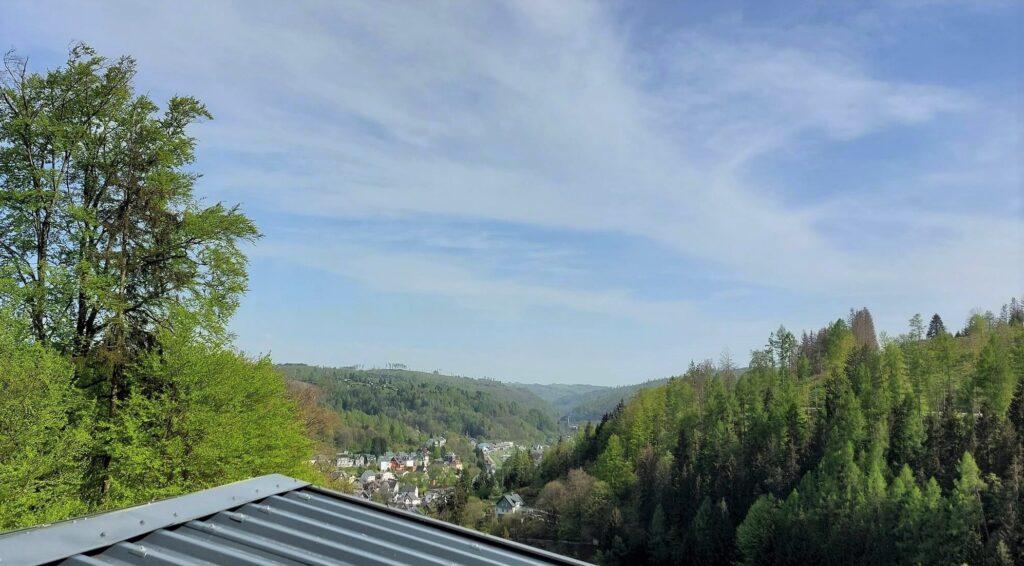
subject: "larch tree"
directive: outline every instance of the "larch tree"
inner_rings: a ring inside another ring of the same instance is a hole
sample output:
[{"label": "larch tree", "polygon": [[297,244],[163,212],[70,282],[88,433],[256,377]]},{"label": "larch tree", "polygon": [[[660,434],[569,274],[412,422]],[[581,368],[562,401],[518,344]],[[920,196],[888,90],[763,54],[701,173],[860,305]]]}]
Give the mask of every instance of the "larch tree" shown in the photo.
[{"label": "larch tree", "polygon": [[596,461],[594,469],[594,475],[608,484],[616,494],[620,494],[629,488],[633,482],[634,477],[632,468],[625,457],[625,451],[620,437],[616,434],[612,434],[608,440],[606,449]]},{"label": "larch tree", "polygon": [[976,362],[973,386],[980,393],[985,410],[990,411],[999,416],[1004,416],[1009,408],[1017,385],[1017,378],[1012,371],[1008,354],[1000,343],[997,336],[991,335],[983,346]]},{"label": "larch tree", "polygon": [[923,339],[925,335],[925,329],[922,316],[918,313],[909,320],[910,336],[912,339],[919,340]]},{"label": "larch tree", "polygon": [[874,350],[878,350],[878,342],[872,317],[868,309],[866,307],[856,311],[851,311],[850,322],[850,329],[858,346],[866,346]]}]

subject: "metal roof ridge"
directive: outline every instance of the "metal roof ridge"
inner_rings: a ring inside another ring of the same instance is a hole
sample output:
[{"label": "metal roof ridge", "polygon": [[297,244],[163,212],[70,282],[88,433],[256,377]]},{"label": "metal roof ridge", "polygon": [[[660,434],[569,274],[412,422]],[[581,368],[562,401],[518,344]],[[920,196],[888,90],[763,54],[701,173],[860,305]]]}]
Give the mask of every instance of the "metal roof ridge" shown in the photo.
[{"label": "metal roof ridge", "polygon": [[181,524],[271,496],[307,486],[306,482],[280,474],[271,474],[130,507],[4,533],[0,534],[0,561],[13,564],[51,562],[112,545],[159,529]]}]

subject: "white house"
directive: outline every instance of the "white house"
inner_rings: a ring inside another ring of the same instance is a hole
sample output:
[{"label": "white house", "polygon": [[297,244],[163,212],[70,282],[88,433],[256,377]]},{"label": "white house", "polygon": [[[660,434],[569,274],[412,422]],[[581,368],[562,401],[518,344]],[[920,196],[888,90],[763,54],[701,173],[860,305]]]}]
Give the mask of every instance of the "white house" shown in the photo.
[{"label": "white house", "polygon": [[507,514],[518,512],[523,506],[523,500],[517,493],[510,493],[502,496],[496,504],[495,511],[497,517],[500,518]]},{"label": "white house", "polygon": [[349,468],[355,466],[354,459],[350,455],[346,454],[339,454],[336,459],[336,466],[340,468]]},{"label": "white house", "polygon": [[419,494],[418,487],[415,485],[401,485],[395,497],[395,502],[410,506],[415,506],[420,505],[421,501]]}]

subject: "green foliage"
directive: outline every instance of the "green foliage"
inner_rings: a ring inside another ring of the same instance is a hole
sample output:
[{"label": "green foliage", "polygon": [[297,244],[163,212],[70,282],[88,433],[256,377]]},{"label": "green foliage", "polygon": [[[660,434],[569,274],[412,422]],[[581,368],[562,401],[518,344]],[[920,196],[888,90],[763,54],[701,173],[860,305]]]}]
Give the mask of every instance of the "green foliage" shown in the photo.
[{"label": "green foliage", "polygon": [[501,482],[504,488],[508,490],[513,490],[520,486],[532,484],[535,473],[535,467],[532,459],[527,451],[516,448],[503,463],[500,470],[501,476]]},{"label": "green foliage", "polygon": [[624,452],[620,438],[615,433],[609,437],[605,450],[598,459],[594,467],[594,473],[597,478],[607,483],[616,495],[623,495],[631,485],[634,478],[630,464],[626,461]]},{"label": "green foliage", "polygon": [[1000,416],[1005,415],[1009,408],[1018,378],[1012,372],[1009,355],[996,334],[992,334],[986,342],[977,359],[974,380],[974,384],[980,393],[982,404],[986,409]]},{"label": "green foliage", "polygon": [[311,446],[296,415],[296,407],[286,396],[283,381],[266,358],[255,361],[206,341],[184,323],[176,325],[175,333],[160,334],[161,352],[149,354],[143,361],[145,384],[135,386],[105,429],[111,455],[109,503],[115,506],[194,491],[223,483],[274,472],[292,475],[306,475],[308,467],[301,463],[311,453]]},{"label": "green foliage", "polygon": [[927,338],[934,338],[944,334],[948,334],[941,318],[938,314],[934,314],[930,322],[926,335]]},{"label": "green foliage", "polygon": [[[218,203],[204,208],[192,194],[197,174],[187,169],[194,159],[195,141],[186,131],[195,121],[211,118],[205,107],[192,97],[172,97],[161,111],[157,104],[132,90],[137,65],[129,56],[110,61],[83,44],[72,47],[66,64],[43,75],[28,73],[24,61],[8,54],[5,74],[0,79],[0,275],[13,279],[16,285],[1,287],[0,303],[14,304],[29,321],[36,339],[80,358],[94,353],[108,364],[121,365],[144,348],[172,309],[184,307],[205,317],[207,325],[224,327],[246,285],[245,258],[238,246],[259,236],[254,224],[236,208]],[[117,371],[102,375],[96,387],[117,398],[122,390]]]},{"label": "green foliage", "polygon": [[[306,423],[307,433],[316,441],[319,451],[329,453],[339,449],[376,454],[383,454],[390,450],[407,449],[421,446],[426,436],[404,423],[381,414],[371,415],[355,410],[336,410],[327,404],[325,392],[319,387],[309,383],[289,379],[287,383],[290,395],[298,403],[300,415]],[[433,454],[434,459],[439,459],[441,454]],[[463,455],[471,450],[462,450]]]},{"label": "green foliage", "polygon": [[247,285],[246,259],[239,246],[259,237],[255,226],[238,208],[218,203],[204,207],[192,194],[198,174],[190,169],[197,142],[187,131],[194,122],[211,117],[203,105],[192,97],[172,97],[162,108],[133,91],[134,59],[107,60],[85,45],[74,45],[65,65],[44,74],[29,73],[25,61],[8,54],[0,82],[0,391],[0,530],[118,506],[124,506],[275,470],[311,478],[311,468],[303,464],[312,449],[295,406],[268,360],[249,360],[233,351],[225,327]]},{"label": "green foliage", "polygon": [[747,513],[746,518],[736,531],[736,546],[744,559],[743,563],[753,565],[767,563],[775,551],[776,544],[775,535],[775,527],[779,513],[778,502],[770,496],[760,496],[750,508]]},{"label": "green foliage", "polygon": [[[893,563],[902,564],[965,563],[1019,563],[1024,560],[1024,386],[1019,377],[1024,357],[1024,331],[1015,308],[1004,308],[1002,317],[975,317],[959,337],[936,331],[926,340],[922,320],[915,320],[912,334],[875,345],[869,316],[863,310],[852,313],[856,332],[842,319],[808,335],[797,346],[783,327],[770,335],[767,347],[752,353],[750,368],[737,379],[731,367],[716,368],[709,362],[692,365],[685,375],[656,388],[643,390],[608,414],[596,428],[583,430],[572,444],[552,449],[540,466],[539,482],[545,482],[536,505],[558,517],[552,532],[565,541],[598,539],[601,560],[624,562],[727,564]],[[588,492],[617,511],[588,522],[567,502],[586,499]],[[568,496],[569,478],[575,478],[573,499]],[[579,481],[585,470],[593,475],[590,482]]]},{"label": "green foliage", "polygon": [[351,420],[353,413],[388,417],[387,427],[381,433],[392,446],[404,446],[424,435],[467,435],[473,437],[524,442],[540,442],[548,440],[555,433],[555,424],[549,405],[532,393],[493,380],[465,378],[402,370],[359,370],[347,368],[326,368],[295,364],[277,365],[278,370],[290,378],[316,385],[323,391],[324,403],[341,412],[343,421]]},{"label": "green foliage", "polygon": [[87,511],[79,492],[86,466],[91,430],[87,401],[72,384],[73,369],[66,360],[50,349],[30,341],[22,325],[0,309],[0,401],[0,531],[59,519]]}]

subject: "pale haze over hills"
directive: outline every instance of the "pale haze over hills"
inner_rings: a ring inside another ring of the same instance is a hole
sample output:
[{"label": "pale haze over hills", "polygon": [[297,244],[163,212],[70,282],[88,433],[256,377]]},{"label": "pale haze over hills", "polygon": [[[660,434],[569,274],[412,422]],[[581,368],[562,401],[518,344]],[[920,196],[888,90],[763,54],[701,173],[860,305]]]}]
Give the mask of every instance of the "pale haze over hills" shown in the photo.
[{"label": "pale haze over hills", "polygon": [[870,307],[879,331],[904,332],[908,317],[938,309],[951,328],[959,328],[974,307],[992,307],[1019,293],[1024,279],[1022,213],[1021,4],[1013,2],[905,2],[860,4],[856,12],[838,4],[774,3],[771,15],[754,4],[680,3],[471,2],[438,6],[331,1],[305,5],[210,2],[66,4],[25,2],[0,6],[0,47],[15,47],[39,69],[62,63],[71,40],[85,40],[106,55],[130,54],[139,60],[138,90],[160,100],[181,92],[202,99],[216,119],[198,126],[197,193],[212,201],[241,202],[266,237],[250,249],[250,289],[232,326],[240,347],[281,360],[331,365],[403,363],[411,367],[506,380],[617,385],[682,373],[691,360],[715,358],[727,347],[740,366],[780,322],[795,331],[814,328],[854,307]]}]

